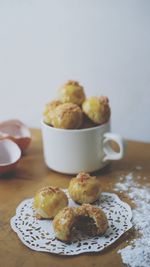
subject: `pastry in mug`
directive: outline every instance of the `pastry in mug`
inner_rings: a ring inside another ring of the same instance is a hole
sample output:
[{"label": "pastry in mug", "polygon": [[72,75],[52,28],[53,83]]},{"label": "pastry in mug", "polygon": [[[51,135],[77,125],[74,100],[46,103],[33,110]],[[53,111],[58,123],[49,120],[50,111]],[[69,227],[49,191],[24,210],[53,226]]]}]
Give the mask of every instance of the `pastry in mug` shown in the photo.
[{"label": "pastry in mug", "polygon": [[65,103],[63,104],[62,104],[57,107],[56,107],[52,121],[52,125],[56,128],[71,129],[76,129],[80,127],[82,123],[83,115],[82,111],[81,111],[80,107],[75,104],[71,103]]},{"label": "pastry in mug", "polygon": [[81,172],[76,177],[71,179],[68,190],[70,196],[75,202],[80,203],[92,203],[98,199],[100,195],[101,191],[100,184],[98,180],[97,180],[95,176],[91,176],[87,173]]},{"label": "pastry in mug", "polygon": [[76,229],[80,231],[85,234],[87,234],[91,236],[102,235],[106,232],[108,225],[107,217],[101,209],[97,207],[93,206],[89,204],[83,204],[82,206],[75,208],[77,207],[67,207],[60,211],[55,217],[53,221],[53,227],[55,232],[56,238],[57,238],[62,241],[67,241],[65,242],[71,241],[73,234],[73,230]]},{"label": "pastry in mug", "polygon": [[54,218],[57,213],[62,209],[68,205],[68,199],[65,193],[60,189],[56,187],[52,186],[48,186],[43,188],[37,192],[34,198],[34,207],[36,211],[36,217],[39,219],[50,219]]},{"label": "pastry in mug", "polygon": [[76,104],[80,106],[83,102],[85,99],[85,95],[83,87],[76,81],[68,81],[67,83],[62,86],[62,88],[60,88],[59,94],[59,98],[61,102],[66,103],[72,103]]},{"label": "pastry in mug", "polygon": [[110,112],[109,101],[107,97],[103,96],[99,97],[92,97],[88,99],[85,100],[82,105],[83,112],[95,123],[98,124],[102,124],[108,121],[110,117]]},{"label": "pastry in mug", "polygon": [[52,101],[47,104],[46,103],[45,109],[43,113],[43,119],[46,124],[52,125],[52,121],[56,107],[60,105],[62,103],[58,100],[54,100]]}]

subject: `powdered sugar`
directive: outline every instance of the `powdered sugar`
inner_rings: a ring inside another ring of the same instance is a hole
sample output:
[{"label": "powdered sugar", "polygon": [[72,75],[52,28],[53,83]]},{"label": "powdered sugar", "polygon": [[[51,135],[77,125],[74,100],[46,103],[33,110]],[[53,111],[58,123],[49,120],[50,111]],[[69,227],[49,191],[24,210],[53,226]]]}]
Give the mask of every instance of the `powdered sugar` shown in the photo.
[{"label": "powdered sugar", "polygon": [[140,166],[136,166],[136,168],[134,169],[138,170],[142,170],[142,167]]},{"label": "powdered sugar", "polygon": [[[140,179],[146,180],[148,178],[144,177],[142,178],[138,173],[137,177],[134,173],[130,173],[124,177],[120,177],[120,182],[115,185],[115,191],[124,192],[127,196],[128,194],[129,198],[133,200],[136,206],[133,210],[133,224],[136,230],[138,230],[139,234],[138,238],[133,240],[128,246],[118,251],[121,255],[123,262],[124,263],[128,266],[133,267],[149,267],[150,265],[150,187],[148,186],[141,186],[136,180],[140,181]],[[143,168],[136,168],[136,170],[140,170]]]}]

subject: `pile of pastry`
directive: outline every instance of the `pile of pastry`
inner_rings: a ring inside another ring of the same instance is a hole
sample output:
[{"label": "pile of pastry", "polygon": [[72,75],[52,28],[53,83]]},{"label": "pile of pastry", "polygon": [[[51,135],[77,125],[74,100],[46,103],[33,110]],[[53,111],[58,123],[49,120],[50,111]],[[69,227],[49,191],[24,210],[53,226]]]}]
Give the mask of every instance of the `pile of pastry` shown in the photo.
[{"label": "pile of pastry", "polygon": [[68,198],[64,191],[59,188],[52,186],[45,187],[40,190],[36,194],[34,198],[34,206],[36,213],[37,219],[49,219],[53,220],[52,222],[56,238],[62,241],[69,242],[73,239],[75,231],[76,230],[91,237],[93,236],[102,235],[105,233],[108,227],[108,223],[107,218],[104,212],[99,207],[92,205],[100,196],[101,190],[100,185],[98,180],[95,176],[91,176],[87,173],[81,172],[76,177],[71,179],[68,189],[68,192],[73,201],[74,201],[81,205],[77,207],[68,207]]},{"label": "pile of pastry", "polygon": [[92,127],[106,123],[110,117],[110,110],[109,101],[106,96],[94,97],[86,98],[83,86],[82,86],[76,81],[69,81],[61,87],[59,91],[58,99],[52,101],[46,105],[43,116],[43,119],[45,123],[56,128],[70,129],[87,128]]}]

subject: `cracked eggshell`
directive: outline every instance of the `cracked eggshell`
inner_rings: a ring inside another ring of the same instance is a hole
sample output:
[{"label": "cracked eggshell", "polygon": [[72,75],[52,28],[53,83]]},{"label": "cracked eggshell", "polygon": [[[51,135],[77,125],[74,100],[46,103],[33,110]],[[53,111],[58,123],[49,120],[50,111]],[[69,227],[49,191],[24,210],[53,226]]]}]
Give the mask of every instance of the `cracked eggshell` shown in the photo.
[{"label": "cracked eggshell", "polygon": [[21,121],[17,120],[6,120],[8,121],[1,122],[0,125],[0,139],[4,139],[6,138],[11,140],[15,142],[20,148],[23,153],[31,142],[31,134],[29,128],[24,124]]},{"label": "cracked eggshell", "polygon": [[4,140],[0,140],[0,175],[7,173],[14,170],[16,168],[19,161],[21,157],[21,151],[18,145],[12,141],[8,139],[2,139]]}]

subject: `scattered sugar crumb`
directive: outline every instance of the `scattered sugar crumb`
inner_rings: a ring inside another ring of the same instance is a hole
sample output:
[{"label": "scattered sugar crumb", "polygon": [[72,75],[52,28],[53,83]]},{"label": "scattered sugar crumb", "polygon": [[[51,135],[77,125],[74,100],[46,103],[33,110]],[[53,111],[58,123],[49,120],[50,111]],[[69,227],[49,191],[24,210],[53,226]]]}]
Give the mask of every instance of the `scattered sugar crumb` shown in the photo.
[{"label": "scattered sugar crumb", "polygon": [[143,169],[142,166],[136,166],[135,169],[138,170],[142,170]]},{"label": "scattered sugar crumb", "polygon": [[[128,245],[124,248],[118,251],[120,254],[122,258],[123,263],[130,267],[149,267],[150,265],[150,189],[146,186],[142,186],[137,183],[134,178],[135,174],[133,176],[133,173],[130,173],[123,178],[125,179],[119,179],[124,182],[120,182],[116,183],[114,190],[117,191],[122,191],[127,195],[129,196],[132,201],[136,204],[136,208],[132,209],[133,215],[132,221],[135,228],[139,232],[140,236],[130,242],[130,245]],[[141,170],[142,168],[141,166],[137,166],[136,169]],[[136,178],[141,179],[141,176],[137,176]],[[144,177],[143,179],[144,181],[148,178]]]}]

